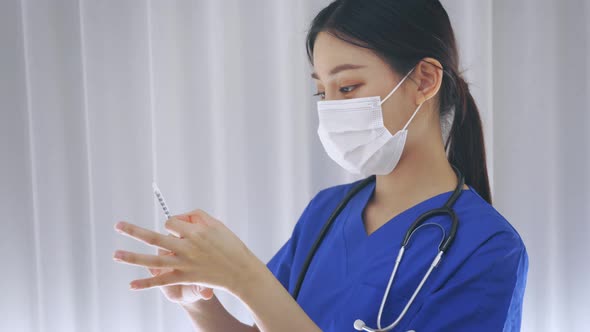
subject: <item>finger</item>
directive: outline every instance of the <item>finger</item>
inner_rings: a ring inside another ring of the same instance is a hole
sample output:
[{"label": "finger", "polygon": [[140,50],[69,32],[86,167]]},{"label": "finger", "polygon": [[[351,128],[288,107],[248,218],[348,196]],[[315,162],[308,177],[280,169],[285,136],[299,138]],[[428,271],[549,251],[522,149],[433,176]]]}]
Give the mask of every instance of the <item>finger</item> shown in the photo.
[{"label": "finger", "polygon": [[[162,273],[171,271],[173,269],[164,269],[152,268],[148,268],[148,269],[152,276],[156,276]],[[165,256],[175,256],[175,253],[172,252],[164,249],[159,248],[157,249],[158,255]],[[173,236],[171,235],[169,234],[169,236]]]},{"label": "finger", "polygon": [[182,278],[182,274],[177,270],[175,270],[170,272],[164,273],[154,277],[143,279],[134,280],[130,284],[131,289],[134,290],[146,289],[155,287],[160,286],[165,286],[170,285],[179,284],[183,282]]},{"label": "finger", "polygon": [[180,238],[181,239],[184,237],[182,236],[175,231],[166,229],[166,232],[167,230],[169,234],[166,235],[176,238]]},{"label": "finger", "polygon": [[148,268],[149,271],[152,276],[156,276],[161,274],[164,273],[170,272],[174,270],[173,268]]},{"label": "finger", "polygon": [[175,217],[182,220],[187,221],[191,223],[198,223],[207,224],[207,221],[211,218],[206,212],[201,209],[196,209],[194,210],[177,216],[173,216]]},{"label": "finger", "polygon": [[179,262],[177,258],[171,256],[149,255],[118,250],[114,253],[113,259],[116,261],[125,263],[133,265],[137,265],[146,267],[159,268],[174,268],[179,267]]},{"label": "finger", "polygon": [[115,225],[115,229],[119,232],[123,234],[138,240],[147,244],[153,246],[172,251],[176,252],[181,248],[181,244],[178,241],[180,240],[140,227],[136,225],[124,222],[120,222]]},{"label": "finger", "polygon": [[203,286],[196,286],[198,290],[199,293],[203,299],[208,300],[212,298],[214,294],[213,290],[214,289]]},{"label": "finger", "polygon": [[[158,255],[173,255],[174,253],[168,250],[160,248],[158,248],[157,251]],[[168,236],[174,236],[170,234],[169,234]]]},{"label": "finger", "polygon": [[167,235],[172,236],[173,236],[177,238],[183,238],[183,236],[182,236],[176,231],[171,229],[167,229],[165,228],[170,234]]},{"label": "finger", "polygon": [[152,276],[156,276],[161,274],[164,273],[169,272],[175,269],[171,268],[148,268]]},{"label": "finger", "polygon": [[188,215],[182,214],[184,215],[175,215],[171,216],[171,218],[175,218],[186,222],[191,222],[190,217]]},{"label": "finger", "polygon": [[181,237],[186,237],[187,235],[200,230],[200,225],[186,222],[175,218],[169,218],[165,223],[165,228],[169,231],[177,234]]}]

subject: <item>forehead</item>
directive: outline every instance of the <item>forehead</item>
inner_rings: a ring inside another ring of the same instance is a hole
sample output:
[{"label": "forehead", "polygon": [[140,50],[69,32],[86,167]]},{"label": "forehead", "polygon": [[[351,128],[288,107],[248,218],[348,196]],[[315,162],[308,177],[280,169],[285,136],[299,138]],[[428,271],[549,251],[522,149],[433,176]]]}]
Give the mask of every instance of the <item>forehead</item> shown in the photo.
[{"label": "forehead", "polygon": [[320,32],[317,36],[314,46],[313,53],[313,64],[315,72],[322,76],[327,76],[329,71],[334,67],[343,64],[347,64],[360,65],[369,67],[386,65],[374,52],[366,48],[354,45],[338,38],[327,32]]}]

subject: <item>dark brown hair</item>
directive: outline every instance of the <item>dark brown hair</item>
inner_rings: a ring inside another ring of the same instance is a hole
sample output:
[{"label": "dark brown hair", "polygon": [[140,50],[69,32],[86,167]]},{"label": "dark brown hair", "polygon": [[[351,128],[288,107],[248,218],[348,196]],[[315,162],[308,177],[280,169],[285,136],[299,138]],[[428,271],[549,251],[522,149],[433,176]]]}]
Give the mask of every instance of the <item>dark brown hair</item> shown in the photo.
[{"label": "dark brown hair", "polygon": [[492,203],[487,167],[482,125],[478,109],[467,84],[459,71],[459,57],[455,37],[448,15],[438,0],[336,0],[319,12],[312,22],[306,41],[309,60],[313,63],[313,54],[314,44],[319,32],[324,31],[352,44],[372,50],[383,59],[398,73],[405,74],[425,57],[436,58],[443,66],[443,80],[440,92],[440,117],[444,116],[454,108],[455,113],[449,138],[445,143],[449,162],[457,167],[463,172],[467,184],[473,187],[487,202]]}]

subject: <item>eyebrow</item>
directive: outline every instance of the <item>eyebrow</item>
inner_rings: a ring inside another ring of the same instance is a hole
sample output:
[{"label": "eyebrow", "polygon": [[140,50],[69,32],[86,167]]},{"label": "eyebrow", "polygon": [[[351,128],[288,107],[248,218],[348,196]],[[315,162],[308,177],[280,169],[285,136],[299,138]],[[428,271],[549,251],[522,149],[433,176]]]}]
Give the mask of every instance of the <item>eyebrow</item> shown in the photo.
[{"label": "eyebrow", "polygon": [[[332,76],[342,71],[346,70],[350,70],[362,68],[367,67],[364,65],[344,64],[335,67],[329,72],[329,76]],[[319,80],[318,74],[314,72],[310,76],[314,79]]]}]

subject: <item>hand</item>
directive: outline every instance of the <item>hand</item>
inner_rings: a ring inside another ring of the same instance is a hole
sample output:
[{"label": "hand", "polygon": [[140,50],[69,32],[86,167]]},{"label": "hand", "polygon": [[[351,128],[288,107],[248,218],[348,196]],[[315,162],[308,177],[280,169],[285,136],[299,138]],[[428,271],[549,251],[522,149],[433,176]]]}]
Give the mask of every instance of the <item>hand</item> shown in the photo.
[{"label": "hand", "polygon": [[[257,267],[261,266],[260,262],[238,237],[222,223],[201,210],[196,210],[187,214],[168,219],[165,224],[165,228],[176,236],[168,236],[142,228],[126,222],[120,222],[114,228],[123,234],[141,241],[149,245],[161,248],[173,254],[155,256],[122,251],[117,251],[114,258],[125,263],[147,267],[164,271],[150,278],[131,281],[131,289],[142,289],[161,286],[182,285],[196,284],[211,288],[218,288],[235,294],[239,287],[254,274]],[[177,289],[171,295],[178,295],[179,290]],[[184,216],[189,222],[180,220]]]},{"label": "hand", "polygon": [[[185,285],[179,284],[181,285],[171,285],[158,287],[169,301],[182,305],[190,305],[202,299],[207,300],[211,299],[214,296],[213,289],[195,284]],[[174,271],[172,269],[166,269],[148,268],[148,269],[152,276],[157,276],[163,273]],[[158,249],[158,255],[169,256],[175,255],[174,253],[164,249]],[[172,217],[188,222],[190,222],[189,216],[179,215]],[[168,236],[173,236],[172,234],[168,234]]]},{"label": "hand", "polygon": [[[207,300],[211,299],[214,296],[213,289],[196,284],[184,285],[180,284],[178,285],[171,285],[158,287],[169,301],[182,305],[190,305],[202,299]],[[174,271],[172,269],[166,269],[148,268],[148,269],[152,276],[157,276],[163,273]],[[163,249],[158,249],[158,254],[163,256],[170,255],[175,255],[174,253]],[[170,233],[169,236],[173,236]]]}]

